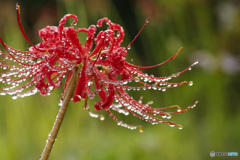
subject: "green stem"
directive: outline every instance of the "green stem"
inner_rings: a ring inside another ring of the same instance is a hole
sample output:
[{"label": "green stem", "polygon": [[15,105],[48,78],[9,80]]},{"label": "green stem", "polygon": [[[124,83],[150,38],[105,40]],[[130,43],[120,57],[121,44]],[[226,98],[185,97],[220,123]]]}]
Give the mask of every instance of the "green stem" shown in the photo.
[{"label": "green stem", "polygon": [[78,76],[79,71],[77,70],[80,68],[76,67],[73,70],[73,72],[71,78],[68,83],[63,96],[63,102],[61,108],[60,108],[57,116],[52,129],[50,133],[49,134],[48,138],[46,142],[46,144],[40,158],[40,160],[47,160],[49,156],[56,138],[61,125],[65,114],[68,107],[68,105],[73,95],[73,93],[76,87]]}]

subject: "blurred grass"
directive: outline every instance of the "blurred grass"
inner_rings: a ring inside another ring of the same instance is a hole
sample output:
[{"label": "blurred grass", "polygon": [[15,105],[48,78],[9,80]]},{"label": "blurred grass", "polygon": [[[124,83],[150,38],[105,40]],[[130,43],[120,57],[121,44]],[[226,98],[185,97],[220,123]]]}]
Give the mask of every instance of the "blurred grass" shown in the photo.
[{"label": "blurred grass", "polygon": [[[71,103],[51,155],[50,159],[63,160],[67,159],[72,160],[82,159],[87,160],[104,160],[113,159],[119,160],[148,159],[152,160],[165,159],[193,159],[198,160],[211,158],[209,155],[210,151],[221,152],[234,151],[240,153],[240,113],[239,56],[240,50],[239,46],[240,34],[240,5],[238,1],[199,0],[195,1],[183,0],[161,1],[147,0],[132,1],[100,0],[79,1],[75,0],[43,1],[36,2],[24,0],[20,1],[21,9],[21,18],[26,32],[34,43],[38,43],[37,31],[47,25],[57,25],[61,17],[67,13],[76,14],[79,18],[78,27],[86,27],[95,23],[98,19],[105,16],[124,27],[126,34],[124,45],[127,45],[140,29],[147,17],[151,17],[150,21],[130,50],[128,57],[129,62],[132,58],[135,65],[153,65],[168,59],[183,45],[184,49],[177,58],[165,65],[145,72],[159,76],[164,76],[181,71],[192,63],[195,58],[199,56],[199,65],[172,81],[194,81],[193,87],[185,86],[163,92],[150,91],[130,92],[135,98],[144,95],[144,102],[153,100],[156,107],[178,104],[183,107],[190,105],[196,100],[200,101],[197,107],[185,113],[173,116],[171,120],[184,126],[183,130],[172,128],[165,124],[153,126],[134,118],[128,120],[134,124],[142,124],[144,128],[144,134],[117,126],[113,120],[106,116],[106,120],[102,121],[90,117],[81,103]],[[10,96],[0,96],[0,158],[5,160],[22,159],[26,160],[37,159],[41,153],[59,108],[57,104],[61,90],[57,89],[49,96],[45,97],[38,95],[22,99],[12,100]],[[0,1],[0,35],[7,44],[18,49],[25,50],[29,45],[24,41],[17,24],[15,13],[15,1]],[[226,64],[227,56],[236,61]],[[213,159],[225,159],[228,157],[216,157]],[[231,67],[233,63],[237,63],[236,67]]]}]

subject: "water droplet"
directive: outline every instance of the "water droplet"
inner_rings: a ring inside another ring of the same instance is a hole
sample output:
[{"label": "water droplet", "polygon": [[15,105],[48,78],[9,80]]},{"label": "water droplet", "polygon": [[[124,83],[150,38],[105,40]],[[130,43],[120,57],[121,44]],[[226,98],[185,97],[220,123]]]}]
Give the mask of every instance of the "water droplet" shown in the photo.
[{"label": "water droplet", "polygon": [[141,126],[138,126],[140,134],[141,132],[142,134],[144,130],[143,129]]},{"label": "water droplet", "polygon": [[103,121],[105,118],[103,115],[99,115],[100,120]]},{"label": "water droplet", "polygon": [[13,100],[17,99],[17,95],[12,95],[12,99],[15,99]]},{"label": "water droplet", "polygon": [[60,106],[62,106],[63,102],[62,104],[62,100],[60,100],[59,105]]},{"label": "water droplet", "polygon": [[187,70],[191,70],[191,66],[190,68]]},{"label": "water droplet", "polygon": [[162,115],[162,118],[167,118],[167,115]]},{"label": "water droplet", "polygon": [[89,115],[94,118],[98,118],[100,116],[97,114],[93,113],[89,111]]},{"label": "water droplet", "polygon": [[193,81],[190,81],[189,84],[189,86],[192,86],[193,85]]},{"label": "water droplet", "polygon": [[194,64],[195,65],[199,63],[197,60]]},{"label": "water droplet", "polygon": [[165,118],[169,119],[173,116],[169,115],[166,115],[168,116]]},{"label": "water droplet", "polygon": [[90,94],[87,96],[91,99],[93,99],[95,95],[94,94]]},{"label": "water droplet", "polygon": [[124,80],[123,84],[127,84],[129,82],[125,81]]},{"label": "water droplet", "polygon": [[118,125],[122,125],[122,122],[121,121],[116,124]]},{"label": "water droplet", "polygon": [[168,126],[173,127],[176,125],[171,124]]}]

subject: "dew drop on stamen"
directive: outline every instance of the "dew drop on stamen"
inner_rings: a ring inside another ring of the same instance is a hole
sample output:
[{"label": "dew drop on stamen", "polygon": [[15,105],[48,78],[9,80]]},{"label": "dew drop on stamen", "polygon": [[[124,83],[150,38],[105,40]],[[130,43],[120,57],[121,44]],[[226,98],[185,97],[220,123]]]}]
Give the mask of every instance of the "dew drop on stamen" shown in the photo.
[{"label": "dew drop on stamen", "polygon": [[91,99],[93,99],[95,95],[94,94],[90,94],[87,96]]},{"label": "dew drop on stamen", "polygon": [[197,60],[196,63],[195,61],[193,65],[195,65],[199,63]]},{"label": "dew drop on stamen", "polygon": [[99,119],[102,121],[106,118],[102,115],[99,115]]},{"label": "dew drop on stamen", "polygon": [[142,131],[144,131],[142,127],[139,126],[138,129],[139,127],[139,132],[142,133],[144,132]]},{"label": "dew drop on stamen", "polygon": [[167,115],[162,115],[162,118],[167,118]]},{"label": "dew drop on stamen", "polygon": [[129,82],[125,81],[124,80],[123,84],[127,84]]},{"label": "dew drop on stamen", "polygon": [[12,99],[15,99],[13,100],[17,99],[17,95],[12,95]]},{"label": "dew drop on stamen", "polygon": [[190,81],[189,84],[189,86],[192,86],[193,85],[193,81]]},{"label": "dew drop on stamen", "polygon": [[171,117],[171,115],[167,115],[167,117],[165,118],[170,119]]},{"label": "dew drop on stamen", "polygon": [[8,82],[12,80],[11,79],[10,77],[6,77],[6,81]]}]

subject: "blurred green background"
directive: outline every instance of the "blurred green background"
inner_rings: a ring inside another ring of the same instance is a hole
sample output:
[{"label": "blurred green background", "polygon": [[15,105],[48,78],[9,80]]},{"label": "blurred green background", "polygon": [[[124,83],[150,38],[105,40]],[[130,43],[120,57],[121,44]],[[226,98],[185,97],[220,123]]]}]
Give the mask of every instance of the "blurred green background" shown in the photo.
[{"label": "blurred green background", "polygon": [[[192,159],[196,160],[209,159],[236,159],[240,157],[210,157],[210,151],[221,152],[240,152],[240,85],[239,81],[240,75],[240,0],[172,0],[168,1],[158,0],[63,0],[56,1],[50,0],[35,1],[29,0],[0,0],[0,36],[8,45],[17,49],[25,50],[30,46],[23,38],[17,24],[15,5],[17,1],[21,6],[21,19],[26,32],[33,43],[39,43],[38,30],[48,25],[57,25],[61,17],[68,13],[76,14],[79,18],[77,27],[87,27],[91,24],[95,24],[99,18],[106,17],[123,26],[127,34],[122,45],[126,46],[132,40],[144,23],[146,18],[150,16],[150,21],[139,37],[133,44],[127,57],[128,61],[138,65],[152,65],[162,62],[170,57],[182,46],[185,47],[177,58],[163,66],[143,71],[156,76],[167,76],[185,69],[198,57],[200,63],[190,70],[171,82],[194,81],[194,85],[190,87],[186,85],[175,89],[170,89],[165,92],[151,90],[147,91],[131,92],[130,94],[137,98],[143,94],[145,102],[154,100],[154,107],[168,106],[177,104],[184,108],[199,100],[197,107],[182,114],[176,115],[170,120],[183,125],[184,129],[180,130],[176,127],[172,128],[165,124],[152,125],[135,118],[120,116],[121,119],[132,124],[141,124],[144,130],[143,134],[136,130],[132,131],[119,126],[105,113],[106,117],[104,121],[90,117],[81,103],[71,103],[49,159],[64,160],[133,160],[137,159],[142,160],[177,159],[181,160]],[[61,89],[56,89],[51,95],[45,97],[38,94],[30,97],[14,100],[9,96],[0,96],[0,160],[30,160],[39,158],[59,108],[58,103]]]}]

